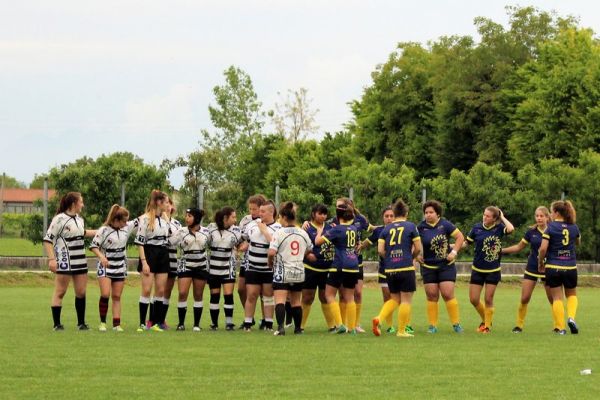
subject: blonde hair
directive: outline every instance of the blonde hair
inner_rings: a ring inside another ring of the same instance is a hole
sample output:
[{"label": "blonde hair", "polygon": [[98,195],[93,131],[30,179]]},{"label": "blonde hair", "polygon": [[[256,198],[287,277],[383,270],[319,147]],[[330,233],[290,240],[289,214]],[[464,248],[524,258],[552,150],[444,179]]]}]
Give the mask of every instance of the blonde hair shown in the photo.
[{"label": "blonde hair", "polygon": [[129,212],[126,208],[122,207],[117,204],[113,204],[110,210],[106,220],[105,219],[104,225],[108,226],[112,226],[116,220],[123,221],[127,220],[129,217]]},{"label": "blonde hair", "polygon": [[[535,211],[534,215],[539,211],[541,211],[546,217],[548,220],[550,217],[550,212],[547,207],[543,206],[538,206]],[[534,224],[530,226],[530,229],[537,227],[537,224]]]},{"label": "blonde hair", "polygon": [[[157,205],[159,201],[166,201],[168,197],[166,193],[156,189],[154,189],[151,193],[145,209],[145,214],[148,218],[148,228],[150,231],[154,231],[155,222],[157,215]],[[161,211],[160,216],[164,213]]]}]

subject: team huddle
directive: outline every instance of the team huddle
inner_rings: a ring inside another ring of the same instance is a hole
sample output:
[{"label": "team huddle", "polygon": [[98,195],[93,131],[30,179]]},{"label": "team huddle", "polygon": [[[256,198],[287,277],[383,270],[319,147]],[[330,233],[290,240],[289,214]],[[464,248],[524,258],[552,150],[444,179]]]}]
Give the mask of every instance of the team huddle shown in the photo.
[{"label": "team huddle", "polygon": [[[49,258],[49,269],[56,274],[51,308],[55,331],[65,330],[61,320],[62,300],[72,278],[75,292],[75,305],[79,330],[89,330],[85,321],[87,272],[84,237],[92,238],[90,249],[98,258],[100,331],[107,331],[108,304],[112,298],[112,329],[121,332],[121,298],[127,273],[126,247],[131,235],[139,250],[138,271],[141,277],[138,332],[165,330],[171,294],[177,281],[178,330],[184,332],[190,288],[193,296],[193,331],[199,331],[204,307],[204,290],[207,283],[210,291],[210,330],[219,330],[220,300],[222,291],[226,330],[234,330],[234,289],[236,285],[245,318],[238,328],[248,332],[254,329],[257,303],[262,315],[258,328],[282,337],[293,324],[295,334],[303,334],[316,295],[318,295],[328,332],[356,334],[365,332],[361,325],[363,277],[362,250],[371,245],[377,246],[379,261],[378,279],[384,301],[379,314],[372,319],[371,328],[376,337],[384,331],[402,338],[414,337],[411,325],[411,305],[416,286],[416,269],[420,268],[427,300],[428,334],[438,333],[438,302],[441,293],[454,331],[462,334],[458,302],[455,297],[456,259],[460,251],[470,245],[475,246],[469,288],[469,300],[481,318],[477,332],[484,334],[491,332],[494,312],[494,294],[501,277],[501,255],[516,253],[528,247],[530,251],[522,283],[522,291],[514,333],[522,333],[529,301],[538,279],[543,282],[552,311],[554,333],[565,335],[567,326],[573,335],[580,331],[575,319],[577,308],[577,272],[575,246],[581,241],[575,211],[570,201],[554,201],[549,209],[541,205],[535,212],[535,222],[517,245],[502,247],[502,238],[515,230],[498,207],[486,206],[481,222],[474,225],[466,236],[453,224],[443,217],[442,204],[434,200],[423,203],[423,219],[418,225],[407,220],[409,208],[401,199],[383,209],[381,226],[373,226],[348,197],[336,200],[335,215],[329,215],[326,205],[318,204],[312,208],[310,221],[298,222],[296,204],[284,201],[279,207],[260,194],[248,198],[249,213],[238,224],[236,210],[227,206],[217,211],[212,222],[203,227],[204,211],[197,208],[186,209],[184,225],[173,218],[177,208],[167,194],[155,189],[150,195],[144,214],[131,220],[127,209],[113,204],[103,226],[96,230],[86,230],[80,214],[84,206],[81,194],[73,191],[64,196],[44,238],[44,245]],[[398,324],[394,325],[392,315],[398,309]],[[565,322],[564,300],[565,296],[567,313]]]}]

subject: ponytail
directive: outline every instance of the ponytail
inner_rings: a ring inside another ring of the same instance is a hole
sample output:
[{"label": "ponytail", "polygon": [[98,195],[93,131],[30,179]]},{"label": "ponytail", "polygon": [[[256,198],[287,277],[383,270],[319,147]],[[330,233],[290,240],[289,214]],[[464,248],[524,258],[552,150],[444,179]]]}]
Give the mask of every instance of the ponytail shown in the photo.
[{"label": "ponytail", "polygon": [[296,213],[295,209],[296,205],[293,202],[289,201],[284,203],[280,206],[279,212],[280,216],[284,218],[288,221],[292,222],[296,220]]},{"label": "ponytail", "polygon": [[224,222],[225,218],[229,217],[229,216],[236,211],[230,206],[226,206],[216,212],[214,219],[216,224],[218,228],[218,230],[226,230]]},{"label": "ponytail", "polygon": [[72,205],[77,203],[82,197],[81,193],[77,192],[69,192],[61,198],[56,214],[64,213],[70,209]]},{"label": "ponytail", "polygon": [[572,202],[568,200],[564,201],[554,201],[551,205],[551,210],[557,213],[564,219],[566,223],[572,224],[576,223],[576,212]]},{"label": "ponytail", "polygon": [[126,221],[129,217],[129,212],[126,208],[122,207],[117,204],[113,204],[110,210],[106,220],[105,219],[104,225],[108,226],[112,226],[116,220],[121,221]]},{"label": "ponytail", "polygon": [[392,208],[395,218],[400,218],[408,216],[409,208],[408,206],[403,200],[399,199],[393,204]]}]

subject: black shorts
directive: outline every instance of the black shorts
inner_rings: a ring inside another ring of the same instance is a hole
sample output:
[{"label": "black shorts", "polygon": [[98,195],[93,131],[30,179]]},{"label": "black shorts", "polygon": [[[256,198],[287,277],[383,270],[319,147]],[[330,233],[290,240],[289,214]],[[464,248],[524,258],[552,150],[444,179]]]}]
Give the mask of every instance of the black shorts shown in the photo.
[{"label": "black shorts", "polygon": [[485,284],[489,284],[496,285],[501,281],[501,271],[497,271],[486,273],[473,270],[471,272],[470,284],[482,286]]},{"label": "black shorts", "polygon": [[388,287],[387,278],[388,277],[384,274],[380,272],[378,272],[378,282],[380,285],[380,287]]},{"label": "black shorts", "polygon": [[550,288],[554,288],[562,286],[566,289],[572,289],[577,287],[577,282],[578,278],[577,269],[570,269],[568,270],[551,268],[547,268],[545,273],[546,279],[546,283]]},{"label": "black shorts", "polygon": [[[144,253],[148,264],[150,268],[150,272],[155,274],[160,273],[167,273],[170,271],[170,267],[169,252],[167,247],[147,245],[144,245]],[[142,272],[142,263],[140,259],[138,262],[138,272]]]},{"label": "black shorts", "polygon": [[364,270],[362,262],[359,266],[358,280],[364,280]]},{"label": "black shorts", "polygon": [[358,281],[358,272],[350,272],[337,271],[333,272],[329,272],[327,278],[326,284],[333,287],[338,288],[341,286],[348,289],[354,289]]},{"label": "black shorts", "polygon": [[248,270],[246,273],[246,285],[252,285],[273,284],[273,271],[265,272],[259,272]]},{"label": "black shorts", "polygon": [[200,280],[207,281],[209,277],[209,274],[207,270],[204,270],[200,268],[189,269],[189,268],[178,273],[178,278],[191,278],[195,280]]},{"label": "black shorts", "polygon": [[403,271],[397,272],[387,273],[387,282],[390,293],[409,292],[416,292],[416,274],[415,270],[409,270],[407,271]]},{"label": "black shorts", "polygon": [[301,292],[303,288],[303,283],[299,282],[301,283],[273,283],[273,290],[286,290],[292,292]]},{"label": "black shorts", "polygon": [[57,270],[56,274],[61,275],[74,275],[87,274],[88,272],[88,267],[74,270]]},{"label": "black shorts", "polygon": [[235,278],[230,278],[229,275],[215,275],[209,274],[208,279],[209,288],[212,289],[220,289],[222,285],[231,283],[235,283]]},{"label": "black shorts", "polygon": [[303,287],[304,289],[313,290],[319,289],[320,290],[324,290],[327,282],[328,271],[321,272],[312,270],[305,267],[305,281]]},{"label": "black shorts", "polygon": [[246,272],[246,268],[242,265],[239,270],[238,276],[241,278],[245,278]]},{"label": "black shorts", "polygon": [[525,270],[527,271],[524,274],[523,279],[532,281],[537,282],[538,280],[545,283],[546,280],[544,275],[536,271],[534,272]]},{"label": "black shorts", "polygon": [[456,281],[456,268],[453,266],[445,266],[434,269],[421,266],[421,269],[420,269],[424,284],[437,284],[441,282],[449,281],[454,282]]}]

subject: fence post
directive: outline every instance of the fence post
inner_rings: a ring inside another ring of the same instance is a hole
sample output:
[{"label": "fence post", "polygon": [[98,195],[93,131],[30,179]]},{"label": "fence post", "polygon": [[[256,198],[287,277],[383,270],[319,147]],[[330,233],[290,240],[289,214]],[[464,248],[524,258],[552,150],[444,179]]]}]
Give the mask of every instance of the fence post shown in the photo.
[{"label": "fence post", "polygon": [[121,206],[124,207],[125,207],[125,184],[126,183],[122,182],[121,187]]},{"label": "fence post", "polygon": [[350,187],[349,190],[349,199],[353,201],[354,195],[354,191],[353,187]]},{"label": "fence post", "polygon": [[198,208],[202,210],[204,207],[204,185],[202,184],[201,183],[198,187]]},{"label": "fence post", "polygon": [[2,176],[2,180],[0,186],[0,235],[4,234],[3,233],[3,223],[4,203],[4,192],[5,178],[6,174],[3,172]]},{"label": "fence post", "polygon": [[423,187],[422,190],[422,204],[424,204],[427,200],[427,191],[426,187]]},{"label": "fence post", "polygon": [[561,201],[564,201],[566,196],[565,197],[565,193],[564,190],[561,194]]},{"label": "fence post", "polygon": [[277,208],[279,207],[280,201],[280,189],[279,182],[277,179],[276,183],[275,192],[275,203]]},{"label": "fence post", "polygon": [[[46,177],[44,178],[43,191],[43,228],[42,237],[46,232],[48,228],[48,178]],[[44,256],[48,256],[50,255],[46,254],[45,247],[43,247],[43,254]]]}]

